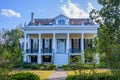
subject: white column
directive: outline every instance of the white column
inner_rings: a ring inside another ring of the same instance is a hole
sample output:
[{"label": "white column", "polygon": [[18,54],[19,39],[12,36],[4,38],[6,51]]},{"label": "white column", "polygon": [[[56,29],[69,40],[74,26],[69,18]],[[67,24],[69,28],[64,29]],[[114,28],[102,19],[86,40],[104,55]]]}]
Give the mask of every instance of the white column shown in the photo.
[{"label": "white column", "polygon": [[26,53],[26,39],[27,35],[28,34],[24,33],[24,53]]},{"label": "white column", "polygon": [[67,33],[67,40],[66,44],[67,42],[66,48],[66,52],[69,53],[69,33]]},{"label": "white column", "polygon": [[39,34],[39,55],[41,52],[41,34]]},{"label": "white column", "polygon": [[56,42],[55,33],[53,33],[53,47],[52,45],[54,52],[55,54],[56,52]]},{"label": "white column", "polygon": [[27,62],[27,57],[24,53],[23,59],[24,57],[23,61],[26,62]]},{"label": "white column", "polygon": [[38,54],[38,59],[37,57],[38,62],[37,60],[38,64],[41,64],[41,56],[42,55]]},{"label": "white column", "polygon": [[82,55],[81,55],[83,63],[84,61],[85,63],[84,54],[84,33],[82,33],[81,42],[81,49]]},{"label": "white column", "polygon": [[40,63],[41,65],[41,33],[38,34],[39,38],[39,52],[37,60],[39,61],[37,61],[39,65]]},{"label": "white column", "polygon": [[30,49],[30,35],[28,35],[28,49]]},{"label": "white column", "polygon": [[82,33],[81,42],[81,52],[84,53],[84,33]]}]

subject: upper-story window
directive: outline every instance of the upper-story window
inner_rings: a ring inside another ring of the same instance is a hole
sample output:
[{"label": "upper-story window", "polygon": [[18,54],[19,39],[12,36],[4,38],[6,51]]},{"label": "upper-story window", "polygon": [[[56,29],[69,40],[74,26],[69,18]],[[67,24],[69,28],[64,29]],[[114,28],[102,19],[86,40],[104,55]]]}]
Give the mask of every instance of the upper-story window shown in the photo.
[{"label": "upper-story window", "polygon": [[65,25],[65,20],[61,19],[58,21],[59,26],[60,25]]}]

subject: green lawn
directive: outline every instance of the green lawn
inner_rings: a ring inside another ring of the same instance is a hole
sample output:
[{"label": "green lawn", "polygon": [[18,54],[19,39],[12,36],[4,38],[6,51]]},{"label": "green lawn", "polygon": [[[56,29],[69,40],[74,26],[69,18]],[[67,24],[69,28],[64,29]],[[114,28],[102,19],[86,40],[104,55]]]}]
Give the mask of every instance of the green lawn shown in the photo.
[{"label": "green lawn", "polygon": [[17,71],[19,70],[14,70],[12,73],[25,72],[30,72],[36,74],[40,77],[41,80],[45,80],[52,74],[53,70],[25,70]]},{"label": "green lawn", "polygon": [[[96,72],[99,73],[110,72],[110,70],[106,69],[96,69]],[[89,69],[85,69],[87,70],[82,70],[82,74],[83,72],[87,73],[91,73],[93,72]],[[75,75],[75,71],[67,71],[67,74],[70,75]],[[77,74],[79,74],[79,70],[76,70]]]}]

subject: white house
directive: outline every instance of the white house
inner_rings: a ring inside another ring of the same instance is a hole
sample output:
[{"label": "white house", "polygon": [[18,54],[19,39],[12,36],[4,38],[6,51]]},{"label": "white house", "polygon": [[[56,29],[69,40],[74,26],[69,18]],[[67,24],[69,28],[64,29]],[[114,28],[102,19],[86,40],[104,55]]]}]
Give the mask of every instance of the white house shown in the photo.
[{"label": "white house", "polygon": [[24,28],[24,62],[35,63],[41,64],[42,63],[51,63],[56,64],[60,67],[64,64],[68,64],[71,58],[77,55],[78,56],[80,56],[82,61],[84,62],[85,61],[84,54],[84,49],[87,47],[92,47],[92,43],[91,45],[92,40],[94,37],[95,34],[96,36],[98,26],[94,24],[92,20],[88,18],[70,18],[62,14],[59,15],[51,19],[34,19],[34,15],[32,12],[31,16],[31,20],[28,25],[25,25]]}]

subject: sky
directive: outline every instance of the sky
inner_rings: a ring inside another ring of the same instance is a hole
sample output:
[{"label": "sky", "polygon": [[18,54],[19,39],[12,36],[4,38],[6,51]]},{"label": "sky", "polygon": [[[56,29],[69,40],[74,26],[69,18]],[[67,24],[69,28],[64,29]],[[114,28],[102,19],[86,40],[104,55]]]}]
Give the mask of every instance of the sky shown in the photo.
[{"label": "sky", "polygon": [[97,3],[97,0],[1,0],[0,3],[0,29],[4,28],[5,29],[13,29],[17,27],[15,26],[19,26],[21,23],[24,27],[25,22],[27,25],[28,23],[31,19],[31,14],[33,11],[34,15],[34,18],[53,18],[59,15],[59,14],[63,14],[71,18],[88,18],[89,16],[89,12],[93,9],[100,10],[101,6]]}]

